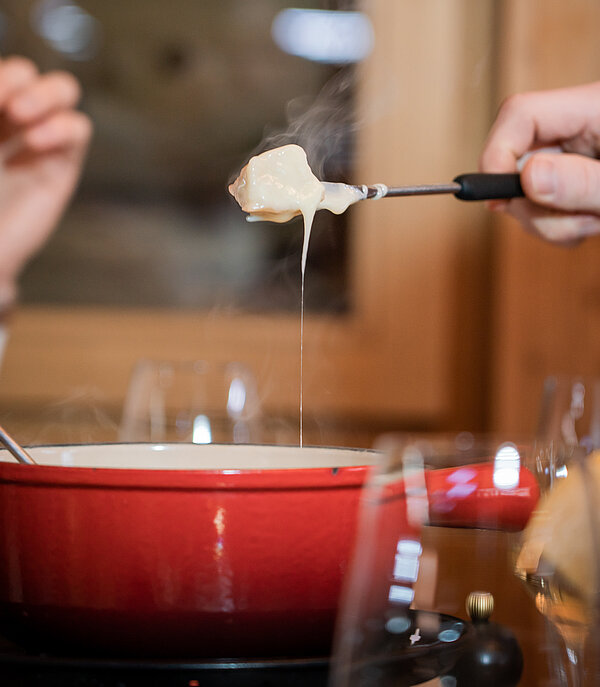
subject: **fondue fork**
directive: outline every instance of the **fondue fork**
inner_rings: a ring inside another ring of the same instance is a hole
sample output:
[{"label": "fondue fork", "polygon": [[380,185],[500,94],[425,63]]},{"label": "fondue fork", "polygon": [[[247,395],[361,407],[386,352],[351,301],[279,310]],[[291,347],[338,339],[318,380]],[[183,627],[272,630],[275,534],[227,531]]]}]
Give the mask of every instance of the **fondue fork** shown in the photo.
[{"label": "fondue fork", "polygon": [[36,463],[26,450],[16,442],[8,432],[0,425],[0,443],[15,457],[18,462],[25,464],[35,465]]},{"label": "fondue fork", "polygon": [[524,196],[518,173],[468,173],[456,176],[451,183],[394,187],[389,187],[383,184],[356,186],[363,191],[364,199],[375,199],[387,197],[444,194],[452,194],[459,199],[469,201],[494,200],[507,199]]}]

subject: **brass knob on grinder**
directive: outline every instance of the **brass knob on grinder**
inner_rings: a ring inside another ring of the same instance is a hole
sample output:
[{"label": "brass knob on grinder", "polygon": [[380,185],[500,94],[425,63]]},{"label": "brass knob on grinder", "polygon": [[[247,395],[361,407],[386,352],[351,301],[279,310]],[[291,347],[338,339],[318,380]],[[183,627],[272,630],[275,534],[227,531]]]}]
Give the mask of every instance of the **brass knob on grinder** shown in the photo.
[{"label": "brass knob on grinder", "polygon": [[468,595],[465,606],[472,623],[469,641],[466,645],[452,672],[456,680],[457,687],[465,687],[475,685],[486,685],[486,687],[515,687],[520,679],[523,667],[523,655],[514,634],[507,627],[488,621],[494,609],[494,599],[492,593],[481,591],[474,591]]},{"label": "brass knob on grinder", "polygon": [[487,621],[493,612],[494,608],[494,600],[493,596],[490,592],[478,591],[473,591],[468,596],[465,605],[467,613],[473,622],[480,622]]}]

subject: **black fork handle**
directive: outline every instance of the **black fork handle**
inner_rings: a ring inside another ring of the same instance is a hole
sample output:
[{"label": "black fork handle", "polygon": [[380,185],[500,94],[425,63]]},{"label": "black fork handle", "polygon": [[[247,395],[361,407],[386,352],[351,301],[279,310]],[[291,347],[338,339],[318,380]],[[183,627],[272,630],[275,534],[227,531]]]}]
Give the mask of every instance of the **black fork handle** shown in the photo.
[{"label": "black fork handle", "polygon": [[474,201],[508,199],[524,196],[519,174],[515,173],[468,173],[457,176],[453,181],[459,184],[461,188],[454,195],[461,200]]}]

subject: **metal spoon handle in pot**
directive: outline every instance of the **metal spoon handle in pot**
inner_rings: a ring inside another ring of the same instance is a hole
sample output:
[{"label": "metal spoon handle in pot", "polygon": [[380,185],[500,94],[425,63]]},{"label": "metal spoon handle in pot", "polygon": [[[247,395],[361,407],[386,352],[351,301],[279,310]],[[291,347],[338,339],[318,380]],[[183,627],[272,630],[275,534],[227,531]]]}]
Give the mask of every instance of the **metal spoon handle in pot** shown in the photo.
[{"label": "metal spoon handle in pot", "polygon": [[20,463],[32,465],[36,465],[36,463],[26,450],[19,445],[4,428],[0,424],[0,442],[16,459]]}]

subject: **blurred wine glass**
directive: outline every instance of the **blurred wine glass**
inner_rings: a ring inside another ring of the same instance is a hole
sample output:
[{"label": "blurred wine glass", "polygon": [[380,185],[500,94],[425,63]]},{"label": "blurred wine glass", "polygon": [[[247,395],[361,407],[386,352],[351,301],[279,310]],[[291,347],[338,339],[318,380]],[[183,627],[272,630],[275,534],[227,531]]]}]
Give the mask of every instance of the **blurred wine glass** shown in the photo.
[{"label": "blurred wine glass", "polygon": [[562,683],[575,687],[600,684],[600,676],[595,665],[600,646],[598,636],[600,537],[600,379],[580,377],[557,376],[545,380],[537,433],[535,460],[528,465],[537,475],[543,495],[533,517],[516,544],[515,571],[533,597],[536,607],[557,631],[564,644],[564,656],[558,676]]},{"label": "blurred wine glass", "polygon": [[246,366],[237,362],[222,364],[200,360],[187,362],[140,360],[135,366],[131,376],[125,401],[119,435],[121,441],[217,443],[261,443],[261,409],[254,375]]},{"label": "blurred wine glass", "polygon": [[[424,525],[511,530],[520,530],[528,520],[540,493],[535,476],[521,466],[529,448],[493,438],[478,438],[468,432],[452,436],[388,436],[379,443],[381,461],[366,484],[362,499],[354,554],[346,579],[336,631],[332,677],[332,687],[399,687],[418,684],[440,677],[443,684],[456,684],[457,675],[463,675],[458,684],[517,685],[522,667],[521,653],[512,646],[510,656],[497,665],[482,665],[465,674],[461,657],[471,649],[472,627],[465,620],[438,612],[435,602],[438,590],[446,586],[438,576],[435,556],[423,546]],[[493,671],[498,679],[488,681],[485,670]],[[455,608],[464,608],[465,599],[456,599]]]},{"label": "blurred wine glass", "polygon": [[551,442],[557,442],[572,453],[576,450],[582,456],[600,448],[600,377],[570,376],[560,375],[549,377],[545,380],[543,390],[537,432],[538,438]]}]

